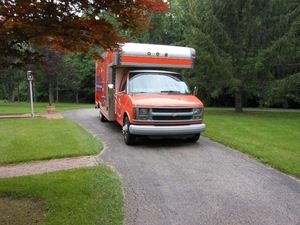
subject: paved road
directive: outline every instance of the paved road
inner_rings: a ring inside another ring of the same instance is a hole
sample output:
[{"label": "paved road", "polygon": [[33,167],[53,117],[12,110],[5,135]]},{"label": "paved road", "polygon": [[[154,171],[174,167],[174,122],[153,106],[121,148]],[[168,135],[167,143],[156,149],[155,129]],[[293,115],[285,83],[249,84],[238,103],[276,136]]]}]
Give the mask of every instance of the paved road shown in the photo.
[{"label": "paved road", "polygon": [[151,141],[143,140],[138,146],[128,147],[123,142],[120,127],[114,123],[101,123],[97,116],[97,111],[93,109],[85,109],[64,113],[65,116],[72,119],[103,140],[106,145],[106,151],[100,156],[104,162],[114,167],[122,177],[124,185],[125,197],[125,225],[235,225],[253,224],[264,225],[300,225],[300,182],[265,166],[236,151],[230,149],[202,137],[197,144],[189,144],[176,140],[161,140]]}]

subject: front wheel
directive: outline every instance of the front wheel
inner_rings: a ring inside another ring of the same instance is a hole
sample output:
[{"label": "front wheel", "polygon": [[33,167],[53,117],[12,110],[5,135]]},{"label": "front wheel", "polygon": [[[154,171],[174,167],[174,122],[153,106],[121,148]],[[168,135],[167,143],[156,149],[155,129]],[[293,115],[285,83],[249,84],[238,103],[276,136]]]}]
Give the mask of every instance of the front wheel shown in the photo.
[{"label": "front wheel", "polygon": [[200,137],[200,133],[198,134],[196,134],[191,137],[190,137],[185,140],[191,143],[194,143],[198,141]]},{"label": "front wheel", "polygon": [[130,125],[130,121],[129,121],[128,117],[125,117],[124,122],[122,129],[123,137],[124,137],[124,141],[126,145],[134,145],[136,141],[136,136],[131,134],[130,133],[129,129]]}]

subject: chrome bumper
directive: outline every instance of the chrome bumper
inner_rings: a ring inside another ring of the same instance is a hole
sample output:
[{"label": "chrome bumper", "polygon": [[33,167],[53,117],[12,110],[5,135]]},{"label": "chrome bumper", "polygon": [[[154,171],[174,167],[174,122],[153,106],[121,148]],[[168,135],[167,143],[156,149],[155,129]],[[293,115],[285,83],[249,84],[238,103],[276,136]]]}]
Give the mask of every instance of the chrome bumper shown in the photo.
[{"label": "chrome bumper", "polygon": [[130,125],[129,130],[130,133],[136,135],[182,135],[197,134],[202,132],[205,130],[206,126],[205,124],[193,124],[191,125],[185,125],[167,126],[163,126],[143,125]]}]

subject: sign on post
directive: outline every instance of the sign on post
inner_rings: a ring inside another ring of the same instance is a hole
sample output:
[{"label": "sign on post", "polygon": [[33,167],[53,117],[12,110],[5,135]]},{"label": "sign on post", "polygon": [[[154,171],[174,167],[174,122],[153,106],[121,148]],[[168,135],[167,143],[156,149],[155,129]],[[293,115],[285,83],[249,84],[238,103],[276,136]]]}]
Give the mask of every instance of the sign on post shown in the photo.
[{"label": "sign on post", "polygon": [[33,100],[33,93],[32,86],[33,76],[32,71],[28,70],[30,71],[27,71],[27,79],[29,82],[30,93],[31,109],[31,116],[34,117],[34,113]]}]

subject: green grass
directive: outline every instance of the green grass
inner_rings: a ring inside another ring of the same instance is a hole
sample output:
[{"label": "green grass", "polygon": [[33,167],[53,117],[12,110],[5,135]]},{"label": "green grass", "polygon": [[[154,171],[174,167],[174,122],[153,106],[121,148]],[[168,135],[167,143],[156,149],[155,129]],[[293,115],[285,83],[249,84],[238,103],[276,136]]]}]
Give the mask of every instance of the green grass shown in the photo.
[{"label": "green grass", "polygon": [[102,144],[97,141],[94,137],[79,126],[71,121],[66,119],[61,119],[51,120],[40,118],[33,119],[0,119],[0,164],[15,163],[24,161],[39,160],[84,155],[89,155],[98,153],[102,148]]},{"label": "green grass", "polygon": [[[31,113],[31,108],[30,103],[26,102],[15,102],[13,103],[5,102],[2,100],[0,100],[0,115],[3,114],[22,114]],[[54,103],[55,109],[56,107],[56,112],[60,112],[68,110],[83,108],[92,108],[95,106],[92,104],[85,104],[65,103]],[[45,103],[34,103],[34,111],[39,114],[42,113],[46,113],[48,103],[43,102]]]},{"label": "green grass", "polygon": [[282,171],[300,178],[300,113],[294,112],[250,112],[236,113],[232,111],[218,109],[218,110],[208,108],[205,112],[204,119],[208,129],[203,134],[211,139],[233,148],[251,155],[268,164]]},{"label": "green grass", "polygon": [[[12,198],[18,198],[39,199],[46,203],[47,213],[41,224],[46,225],[57,225],[61,224],[68,225],[121,225],[123,222],[123,193],[121,187],[121,183],[118,177],[109,168],[102,166],[97,167],[50,173],[35,176],[21,177],[5,179],[0,179],[0,196],[9,196]],[[0,217],[4,217],[6,212],[0,212]]]}]

